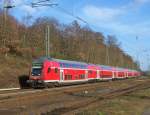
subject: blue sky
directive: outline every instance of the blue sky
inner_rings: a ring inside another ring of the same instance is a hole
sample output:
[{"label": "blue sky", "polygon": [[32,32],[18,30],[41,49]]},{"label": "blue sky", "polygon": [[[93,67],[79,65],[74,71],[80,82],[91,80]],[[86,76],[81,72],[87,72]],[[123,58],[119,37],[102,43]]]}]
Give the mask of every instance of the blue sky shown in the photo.
[{"label": "blue sky", "polygon": [[[149,60],[150,48],[150,44],[149,46],[150,41],[149,37],[150,37],[150,4],[150,0],[96,0],[50,0],[54,2],[52,3],[56,3],[60,4],[58,6],[63,8],[65,9],[75,16],[78,16],[87,21],[90,27],[91,28],[95,31],[101,32],[106,36],[110,34],[116,36],[121,44],[122,49],[134,58],[134,60],[139,60],[141,65],[142,70],[143,69],[148,69],[150,64]],[[35,19],[38,17],[43,16],[47,16],[54,17],[60,21],[62,23],[66,23],[64,24],[70,23],[76,19],[60,11],[61,10],[57,7],[52,7],[54,8],[47,7],[33,8],[28,4],[32,1],[30,0],[13,0],[13,4],[17,5],[14,9],[11,9],[10,13],[14,16],[21,22],[23,22],[25,16],[30,15],[34,17]],[[86,25],[86,24],[80,21],[79,21],[81,25]],[[34,1],[38,1],[36,0],[31,0]]]}]

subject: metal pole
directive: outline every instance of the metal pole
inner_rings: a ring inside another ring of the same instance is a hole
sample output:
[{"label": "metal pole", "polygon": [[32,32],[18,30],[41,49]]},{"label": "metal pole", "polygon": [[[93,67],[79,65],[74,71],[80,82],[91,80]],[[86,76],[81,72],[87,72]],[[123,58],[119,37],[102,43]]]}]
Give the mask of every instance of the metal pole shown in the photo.
[{"label": "metal pole", "polygon": [[[6,41],[7,43],[6,39],[7,41],[6,35],[7,33],[6,28],[7,16],[8,9],[3,7],[4,13],[4,41],[3,42],[5,48],[6,46]],[[6,5],[6,1],[4,1],[4,5]],[[7,51],[5,54],[6,58],[7,56]]]},{"label": "metal pole", "polygon": [[[5,48],[7,43],[7,38],[5,38],[6,36],[6,34],[8,34],[6,30],[7,26],[7,20],[8,10],[16,6],[11,5],[11,1],[4,0],[3,2],[4,6],[3,5],[4,17],[4,40],[3,43]],[[5,55],[7,58],[7,51]],[[5,33],[5,31],[6,31],[6,32]]]},{"label": "metal pole", "polygon": [[50,26],[48,24],[47,29],[47,33],[48,45],[48,50],[47,48],[48,53],[48,57],[50,57]]},{"label": "metal pole", "polygon": [[124,67],[124,56],[122,51],[121,54],[121,66]]},{"label": "metal pole", "polygon": [[50,57],[50,29],[49,24],[47,27],[46,25],[46,29],[45,40],[45,52],[47,57]]},{"label": "metal pole", "polygon": [[45,28],[45,56],[47,56],[47,28]]},{"label": "metal pole", "polygon": [[109,65],[109,46],[106,46],[106,64]]}]

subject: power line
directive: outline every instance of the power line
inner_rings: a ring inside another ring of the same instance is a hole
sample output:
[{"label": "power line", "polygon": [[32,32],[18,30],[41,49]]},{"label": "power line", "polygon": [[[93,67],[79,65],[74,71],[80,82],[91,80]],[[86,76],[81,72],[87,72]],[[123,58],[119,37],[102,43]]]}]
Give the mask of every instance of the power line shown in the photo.
[{"label": "power line", "polygon": [[[58,7],[58,10],[66,14],[71,16],[76,19],[88,25],[90,24],[85,20],[78,16],[77,16],[63,8],[59,6],[58,5],[57,3],[49,3],[53,1],[51,0],[40,0],[40,1],[29,3],[31,4],[25,4],[27,5],[31,5],[33,8],[38,7],[48,7],[58,6],[57,9]],[[12,1],[8,0],[5,0],[4,3],[4,7],[2,8],[8,9],[13,8],[18,6],[12,5]]]},{"label": "power line", "polygon": [[52,0],[41,0],[37,2],[34,4],[43,3],[44,1],[44,3]]},{"label": "power line", "polygon": [[[78,20],[88,25],[89,26],[91,26],[89,23],[80,17],[75,15],[67,10],[57,5],[59,4],[55,3],[52,3],[52,0],[42,0],[35,2],[31,3],[32,7],[37,7],[48,6],[52,7],[53,6],[57,6],[58,9],[62,12],[73,17]],[[131,49],[135,51],[138,49],[135,49],[128,46],[130,45],[127,46],[126,44],[125,46],[129,47],[129,49]],[[10,8],[13,6],[8,6],[6,7]],[[138,39],[138,37],[135,38]]]},{"label": "power line", "polygon": [[57,6],[59,4],[55,3],[51,3],[53,2],[50,0],[40,0],[36,2],[32,2],[31,5],[33,7],[37,7],[48,6],[52,7],[53,6]]},{"label": "power line", "polygon": [[11,4],[13,4],[13,1],[8,0],[4,0],[4,4],[3,8],[8,9],[15,7],[16,6]]},{"label": "power line", "polygon": [[[40,0],[42,1],[34,2],[31,3],[32,7],[40,7],[47,6],[48,8],[48,6],[52,7],[53,6],[57,6],[58,10],[70,16],[71,16],[76,19],[88,25],[89,25],[89,23],[80,17],[75,15],[67,10],[57,5],[59,4],[55,3],[52,3],[52,1],[50,0]],[[51,3],[49,3],[50,1]]]},{"label": "power line", "polygon": [[90,24],[87,22],[87,21],[80,17],[75,15],[72,13],[63,8],[59,6],[57,7],[58,9],[59,10],[64,13],[66,13],[66,14],[71,16],[76,19],[88,25]]}]

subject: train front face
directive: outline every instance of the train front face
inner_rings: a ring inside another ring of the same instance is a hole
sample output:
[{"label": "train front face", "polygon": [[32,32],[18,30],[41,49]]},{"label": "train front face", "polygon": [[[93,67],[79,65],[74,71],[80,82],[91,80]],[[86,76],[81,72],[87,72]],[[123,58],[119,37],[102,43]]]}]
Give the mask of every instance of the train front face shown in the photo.
[{"label": "train front face", "polygon": [[43,76],[42,71],[43,67],[42,69],[42,64],[40,63],[32,63],[32,68],[31,66],[30,74],[28,82],[31,87],[34,88],[44,87]]}]

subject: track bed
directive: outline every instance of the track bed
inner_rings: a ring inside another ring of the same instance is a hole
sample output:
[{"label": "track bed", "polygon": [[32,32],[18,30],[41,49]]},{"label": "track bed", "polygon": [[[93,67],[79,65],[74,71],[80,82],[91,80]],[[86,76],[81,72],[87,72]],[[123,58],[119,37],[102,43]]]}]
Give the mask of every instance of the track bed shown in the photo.
[{"label": "track bed", "polygon": [[[130,79],[105,82],[100,82],[89,84],[79,85],[73,86],[61,87],[49,89],[43,89],[33,90],[31,89],[22,91],[8,92],[0,93],[0,114],[9,115],[17,115],[15,114],[24,115],[28,114],[43,115],[56,115],[65,114],[63,115],[69,114],[67,115],[76,114],[82,114],[87,113],[94,114],[101,113],[101,111],[107,114],[113,113],[113,111],[108,111],[109,108],[110,110],[110,106],[113,108],[114,105],[111,106],[111,102],[109,106],[107,103],[120,99],[127,97],[135,97],[134,93],[139,91],[148,90],[150,87],[150,79],[146,78],[139,78],[137,79]],[[13,94],[11,93],[15,93],[15,95]],[[148,95],[147,98],[148,100]]]}]

